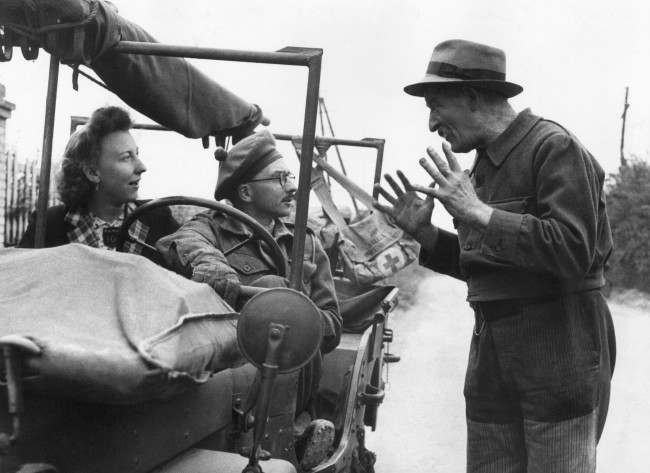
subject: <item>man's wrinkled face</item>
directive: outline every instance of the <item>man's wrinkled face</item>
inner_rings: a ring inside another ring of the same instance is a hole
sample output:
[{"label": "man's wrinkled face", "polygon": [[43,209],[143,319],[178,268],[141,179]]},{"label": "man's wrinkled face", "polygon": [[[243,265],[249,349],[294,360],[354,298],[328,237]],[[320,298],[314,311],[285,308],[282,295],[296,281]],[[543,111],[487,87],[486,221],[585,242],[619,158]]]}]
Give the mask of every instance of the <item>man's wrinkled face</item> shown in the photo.
[{"label": "man's wrinkled face", "polygon": [[257,212],[262,215],[273,218],[284,217],[289,216],[293,207],[297,186],[295,180],[288,167],[284,159],[278,159],[267,166],[251,179],[247,184],[250,190],[250,203]]},{"label": "man's wrinkled face", "polygon": [[430,110],[429,119],[429,128],[431,132],[436,132],[451,145],[452,152],[468,152],[476,147],[476,137],[472,127],[474,118],[470,105],[469,97],[461,91],[448,88],[432,89],[425,91],[424,98],[427,106]]}]

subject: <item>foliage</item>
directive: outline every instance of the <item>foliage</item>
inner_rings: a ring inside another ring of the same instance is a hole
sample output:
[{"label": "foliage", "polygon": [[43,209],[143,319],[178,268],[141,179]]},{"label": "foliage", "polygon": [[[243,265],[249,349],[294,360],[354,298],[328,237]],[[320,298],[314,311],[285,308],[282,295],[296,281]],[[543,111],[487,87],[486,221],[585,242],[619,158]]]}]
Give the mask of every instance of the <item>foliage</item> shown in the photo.
[{"label": "foliage", "polygon": [[620,168],[618,173],[610,176],[607,197],[607,205],[614,243],[614,250],[609,260],[608,279],[615,286],[641,290],[650,293],[650,164],[643,160],[635,159],[629,161],[627,165]]}]

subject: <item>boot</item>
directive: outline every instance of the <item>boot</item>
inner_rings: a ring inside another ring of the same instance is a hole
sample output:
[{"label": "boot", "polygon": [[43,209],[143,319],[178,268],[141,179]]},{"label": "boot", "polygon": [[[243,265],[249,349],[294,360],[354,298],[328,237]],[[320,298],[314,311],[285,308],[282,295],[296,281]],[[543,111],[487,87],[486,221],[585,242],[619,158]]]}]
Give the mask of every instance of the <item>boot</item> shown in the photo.
[{"label": "boot", "polygon": [[315,419],[310,422],[300,437],[296,440],[295,447],[297,457],[303,470],[307,471],[312,469],[327,459],[331,452],[334,441],[335,430],[332,422],[324,419]]}]

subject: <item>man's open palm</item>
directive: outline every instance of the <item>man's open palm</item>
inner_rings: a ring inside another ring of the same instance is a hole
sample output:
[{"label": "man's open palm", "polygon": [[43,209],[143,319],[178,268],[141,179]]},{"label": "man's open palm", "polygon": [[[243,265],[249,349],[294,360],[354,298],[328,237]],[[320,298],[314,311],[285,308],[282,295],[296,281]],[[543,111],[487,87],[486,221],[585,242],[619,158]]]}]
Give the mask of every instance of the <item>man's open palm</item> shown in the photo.
[{"label": "man's open palm", "polygon": [[403,190],[399,185],[390,175],[386,174],[384,176],[386,180],[393,190],[395,194],[395,196],[383,188],[378,184],[375,186],[378,191],[391,205],[384,205],[374,200],[374,204],[376,208],[392,217],[398,226],[411,235],[415,235],[420,228],[430,225],[432,213],[434,206],[434,200],[433,196],[428,195],[425,199],[419,198],[414,188],[406,177],[401,171],[397,171],[397,175],[403,185]]}]

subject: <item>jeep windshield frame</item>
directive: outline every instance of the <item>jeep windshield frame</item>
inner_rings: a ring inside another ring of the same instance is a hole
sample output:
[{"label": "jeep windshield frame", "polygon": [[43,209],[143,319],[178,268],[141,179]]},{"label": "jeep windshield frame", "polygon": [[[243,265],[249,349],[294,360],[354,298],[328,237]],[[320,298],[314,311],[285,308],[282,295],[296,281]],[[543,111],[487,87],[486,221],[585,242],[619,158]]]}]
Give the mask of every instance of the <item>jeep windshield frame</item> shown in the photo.
[{"label": "jeep windshield frame", "polygon": [[[151,43],[122,41],[112,48],[112,52],[123,54],[136,54],[225,61],[307,67],[308,71],[302,139],[305,149],[300,158],[300,165],[296,205],[294,240],[291,257],[290,287],[300,291],[302,278],[303,260],[309,206],[311,173],[319,97],[319,90],[323,50],[318,48],[287,47],[275,52],[250,51],[171,45],[160,43]],[[41,165],[39,180],[39,192],[36,211],[35,248],[44,247],[46,227],[45,216],[48,204],[52,158],[52,149],[60,60],[55,56],[51,56],[50,60],[46,104]]]}]

